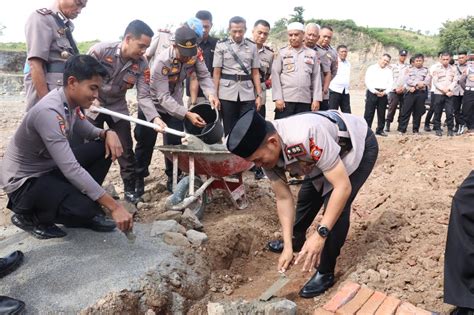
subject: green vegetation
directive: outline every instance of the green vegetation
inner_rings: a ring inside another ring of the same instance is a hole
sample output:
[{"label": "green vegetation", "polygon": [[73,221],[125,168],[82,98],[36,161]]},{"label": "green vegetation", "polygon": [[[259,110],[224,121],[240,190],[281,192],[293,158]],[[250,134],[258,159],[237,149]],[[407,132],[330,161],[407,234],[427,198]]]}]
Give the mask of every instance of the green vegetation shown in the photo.
[{"label": "green vegetation", "polygon": [[448,21],[443,23],[443,27],[440,31],[440,45],[443,51],[448,51],[454,53],[465,50],[465,51],[472,52],[474,49],[474,16],[469,16],[465,19],[460,19],[453,21]]},{"label": "green vegetation", "polygon": [[84,54],[88,52],[89,48],[93,46],[95,44],[99,42],[99,40],[95,40],[93,41],[80,42],[77,44],[79,52]]},{"label": "green vegetation", "polygon": [[0,43],[0,50],[3,51],[26,51],[26,43],[18,42],[11,42],[9,43]]}]

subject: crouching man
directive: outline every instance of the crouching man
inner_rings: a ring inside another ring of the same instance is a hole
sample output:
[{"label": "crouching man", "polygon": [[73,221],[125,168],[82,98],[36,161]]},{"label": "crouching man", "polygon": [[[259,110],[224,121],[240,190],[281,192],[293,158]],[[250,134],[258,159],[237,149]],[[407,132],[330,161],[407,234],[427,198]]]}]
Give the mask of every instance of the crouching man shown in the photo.
[{"label": "crouching man", "polygon": [[[115,132],[111,129],[105,130],[94,127],[83,115],[81,109],[87,109],[97,97],[103,79],[107,74],[107,70],[91,56],[78,55],[72,57],[66,62],[64,76],[64,86],[51,91],[29,110],[9,144],[0,167],[0,186],[7,194],[9,199],[7,207],[15,213],[11,219],[13,224],[40,239],[62,237],[67,234],[54,223],[59,223],[69,227],[81,227],[104,232],[113,230],[116,226],[124,232],[132,227],[132,217],[123,206],[116,202],[101,186],[112,162],[122,154],[122,146]],[[75,133],[90,142],[71,148],[68,140],[72,138]],[[109,210],[114,221],[105,217],[101,205]]]},{"label": "crouching man", "polygon": [[[228,150],[262,167],[270,180],[277,199],[277,210],[283,233],[283,241],[273,241],[269,243],[269,250],[281,253],[278,263],[278,269],[283,272],[289,267],[293,257],[293,251],[300,251],[294,264],[303,264],[303,271],[312,272],[314,267],[318,269],[298,294],[306,299],[323,293],[334,284],[334,273],[337,258],[344,243],[349,229],[351,204],[372,170],[378,155],[378,144],[373,132],[369,128],[363,118],[335,111],[315,112],[301,114],[270,122],[265,120],[253,111],[248,111],[238,121],[228,136],[227,145]],[[285,170],[293,176],[306,175],[297,198],[296,217],[293,197],[287,182]],[[306,231],[313,221],[323,204],[325,204],[325,210],[316,232],[306,237]]]}]

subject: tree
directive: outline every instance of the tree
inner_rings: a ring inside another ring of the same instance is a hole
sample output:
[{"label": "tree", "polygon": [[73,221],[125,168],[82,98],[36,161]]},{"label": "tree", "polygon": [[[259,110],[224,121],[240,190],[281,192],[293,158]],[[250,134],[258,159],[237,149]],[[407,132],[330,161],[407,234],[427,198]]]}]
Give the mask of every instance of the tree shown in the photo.
[{"label": "tree", "polygon": [[469,16],[464,19],[460,19],[452,21],[446,21],[443,26],[440,30],[440,42],[442,50],[452,52],[457,52],[461,50],[469,50],[474,48],[474,16]]},{"label": "tree", "polygon": [[305,21],[303,15],[305,10],[302,6],[298,6],[293,8],[295,13],[290,15],[289,23],[290,22],[299,22],[303,24],[305,23]]},{"label": "tree", "polygon": [[4,35],[3,34],[3,31],[6,27],[2,24],[0,22],[0,36]]}]

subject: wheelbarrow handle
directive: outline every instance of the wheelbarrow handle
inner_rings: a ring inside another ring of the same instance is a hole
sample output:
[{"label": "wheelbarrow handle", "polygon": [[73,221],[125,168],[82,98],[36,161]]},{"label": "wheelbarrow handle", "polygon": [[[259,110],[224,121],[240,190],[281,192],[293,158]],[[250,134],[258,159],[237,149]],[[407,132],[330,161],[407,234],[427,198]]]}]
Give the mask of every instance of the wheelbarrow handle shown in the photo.
[{"label": "wheelbarrow handle", "polygon": [[131,116],[125,115],[102,107],[98,107],[93,105],[89,108],[90,111],[104,114],[112,116],[132,122],[161,131],[166,133],[175,135],[181,137],[185,137],[187,133],[173,129],[166,127],[164,129],[160,126],[156,124],[140,119]]}]

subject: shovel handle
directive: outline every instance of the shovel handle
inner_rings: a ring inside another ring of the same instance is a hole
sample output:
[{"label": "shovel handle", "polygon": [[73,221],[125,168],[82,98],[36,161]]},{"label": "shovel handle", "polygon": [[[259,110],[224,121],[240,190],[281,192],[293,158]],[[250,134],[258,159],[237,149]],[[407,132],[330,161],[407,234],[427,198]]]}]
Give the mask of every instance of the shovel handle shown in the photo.
[{"label": "shovel handle", "polygon": [[181,137],[185,137],[186,133],[173,129],[166,127],[164,129],[160,126],[156,124],[143,120],[131,116],[125,115],[102,107],[98,107],[93,105],[89,108],[90,111],[104,114],[112,116],[135,123],[141,125],[152,128],[156,130],[160,130],[163,132]]}]

